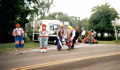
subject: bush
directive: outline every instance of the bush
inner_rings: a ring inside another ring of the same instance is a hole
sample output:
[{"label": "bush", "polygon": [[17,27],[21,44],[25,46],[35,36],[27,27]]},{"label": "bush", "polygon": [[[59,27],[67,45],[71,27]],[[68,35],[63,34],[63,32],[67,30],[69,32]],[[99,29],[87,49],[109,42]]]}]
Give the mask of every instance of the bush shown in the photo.
[{"label": "bush", "polygon": [[98,40],[107,40],[105,41],[110,40],[115,40],[115,36],[114,36],[110,35],[112,36],[107,37],[109,36],[104,36],[103,38],[100,36],[97,37]]},{"label": "bush", "polygon": [[24,37],[25,44],[26,43],[31,41],[32,40],[28,37]]}]

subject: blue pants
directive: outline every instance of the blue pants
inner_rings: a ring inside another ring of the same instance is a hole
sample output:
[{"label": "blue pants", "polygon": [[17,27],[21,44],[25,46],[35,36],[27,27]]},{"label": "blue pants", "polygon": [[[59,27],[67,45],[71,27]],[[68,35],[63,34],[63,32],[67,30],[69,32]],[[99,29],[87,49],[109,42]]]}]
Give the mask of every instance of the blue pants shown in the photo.
[{"label": "blue pants", "polygon": [[89,42],[88,40],[89,44],[92,44],[92,37],[93,36],[89,37]]},{"label": "blue pants", "polygon": [[48,46],[48,37],[39,37],[39,40],[40,48],[45,47],[47,48]]},{"label": "blue pants", "polygon": [[24,43],[23,36],[16,36],[15,39],[15,48],[19,48],[19,47],[23,48],[24,47]]},{"label": "blue pants", "polygon": [[58,40],[57,45],[57,49],[61,49],[62,47],[60,45],[59,40],[60,40],[61,44],[62,42],[62,37],[58,37],[61,38]]}]

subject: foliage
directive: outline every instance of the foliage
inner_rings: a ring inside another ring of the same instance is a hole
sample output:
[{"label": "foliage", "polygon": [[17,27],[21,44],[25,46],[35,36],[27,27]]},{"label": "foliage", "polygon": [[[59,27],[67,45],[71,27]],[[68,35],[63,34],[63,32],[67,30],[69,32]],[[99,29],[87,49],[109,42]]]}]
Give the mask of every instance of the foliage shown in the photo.
[{"label": "foliage", "polygon": [[80,28],[83,28],[87,31],[88,30],[89,22],[88,23],[89,19],[88,18],[82,19],[80,24],[78,25],[82,27]]},{"label": "foliage", "polygon": [[91,28],[97,32],[97,33],[101,33],[101,38],[103,38],[104,33],[107,33],[113,35],[114,33],[114,29],[112,25],[111,21],[116,19],[117,17],[118,19],[118,14],[116,10],[114,8],[110,7],[110,6],[107,2],[106,4],[99,6],[99,5],[94,7],[92,10],[93,13],[92,14],[89,20],[89,24],[90,22],[89,27],[90,28]]},{"label": "foliage", "polygon": [[25,44],[26,43],[27,43],[31,41],[32,40],[28,37],[24,37]]},{"label": "foliage", "polygon": [[[89,22],[87,21],[90,19],[87,18],[80,20],[80,17],[72,16],[70,16],[61,12],[55,12],[50,14],[44,19],[56,19],[70,22],[70,25],[74,27],[78,26],[80,30],[81,33],[81,29],[82,27],[86,29],[87,31],[88,29]],[[38,20],[40,20],[39,18]]]},{"label": "foliage", "polygon": [[[61,12],[55,12],[50,14],[44,19],[55,19],[64,21],[68,21],[70,24],[70,25],[74,27],[79,25],[80,21],[80,18],[78,17],[72,16],[68,16],[68,15]],[[40,19],[39,18],[39,20],[40,20]]]},{"label": "foliage", "polygon": [[115,39],[115,36],[111,35],[112,36],[103,36],[101,39],[101,36],[98,36],[97,39],[99,40],[110,41]]},{"label": "foliage", "polygon": [[14,39],[12,37],[12,32],[14,28],[16,23],[19,22],[24,29],[25,23],[27,23],[28,21],[27,17],[29,16],[30,17],[29,19],[33,20],[33,19],[36,13],[36,15],[38,15],[45,16],[45,12],[46,14],[49,10],[53,2],[53,0],[1,0],[0,3],[0,12],[1,10],[0,14],[1,18],[0,16],[0,23],[1,21],[0,26],[0,43],[10,42]]}]

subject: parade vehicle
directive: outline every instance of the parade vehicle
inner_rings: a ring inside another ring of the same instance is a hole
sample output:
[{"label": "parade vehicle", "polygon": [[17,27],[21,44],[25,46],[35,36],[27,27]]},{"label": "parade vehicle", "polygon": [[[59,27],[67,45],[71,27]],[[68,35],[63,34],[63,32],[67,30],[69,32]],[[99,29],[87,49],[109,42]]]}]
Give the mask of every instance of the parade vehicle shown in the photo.
[{"label": "parade vehicle", "polygon": [[[63,23],[59,20],[39,20],[37,21],[33,21],[29,23],[26,23],[25,26],[25,30],[26,32],[30,32],[31,29],[32,35],[32,40],[35,41],[40,41],[38,39],[39,35],[39,31],[38,31],[40,27],[40,25],[41,23],[46,24],[48,29],[49,29],[49,38],[48,42],[51,43],[56,44],[57,42],[57,32],[60,27],[60,24]],[[69,22],[64,21],[64,30],[67,30],[67,26],[70,25]]]}]

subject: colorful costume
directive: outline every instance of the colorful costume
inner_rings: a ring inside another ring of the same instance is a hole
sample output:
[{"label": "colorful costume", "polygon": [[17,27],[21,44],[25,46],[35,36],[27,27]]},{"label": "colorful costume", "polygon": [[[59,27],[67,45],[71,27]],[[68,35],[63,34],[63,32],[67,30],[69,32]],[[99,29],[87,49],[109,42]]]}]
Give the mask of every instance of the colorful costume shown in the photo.
[{"label": "colorful costume", "polygon": [[24,43],[23,36],[21,36],[25,33],[24,32],[22,28],[15,28],[13,31],[13,35],[15,38],[15,48],[19,48],[19,47],[23,48],[24,47]]},{"label": "colorful costume", "polygon": [[73,37],[72,38],[73,34],[72,31],[73,27],[69,26],[66,28],[68,29],[67,34],[67,42],[68,50],[70,50],[72,45],[72,41]]},{"label": "colorful costume", "polygon": [[48,29],[46,25],[47,24],[42,24],[39,30],[39,37],[40,49],[41,49],[40,52],[46,52],[46,50],[48,46],[48,39],[49,35],[48,37],[49,33]]},{"label": "colorful costume", "polygon": [[58,40],[57,49],[60,50],[62,49],[62,47],[59,42],[59,40],[62,44],[62,40],[64,32],[62,28],[61,27],[58,31]]},{"label": "colorful costume", "polygon": [[63,30],[64,26],[64,25],[63,21],[60,25],[60,28],[57,33],[58,37],[57,49],[60,50],[62,49],[62,40],[64,37],[63,38],[64,34],[64,28]]},{"label": "colorful costume", "polygon": [[67,46],[70,47],[72,46],[72,42],[71,39],[72,35],[72,31],[68,30],[70,31],[67,31],[67,44],[68,42]]}]

